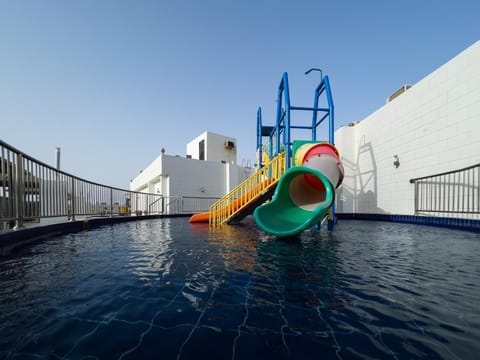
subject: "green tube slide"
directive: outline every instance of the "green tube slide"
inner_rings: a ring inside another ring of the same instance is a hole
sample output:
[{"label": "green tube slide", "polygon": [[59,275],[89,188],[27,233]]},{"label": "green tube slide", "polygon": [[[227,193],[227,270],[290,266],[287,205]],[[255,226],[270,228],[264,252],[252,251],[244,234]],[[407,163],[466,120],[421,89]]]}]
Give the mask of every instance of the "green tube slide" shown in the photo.
[{"label": "green tube slide", "polygon": [[268,233],[279,237],[292,236],[297,234],[307,229],[320,222],[327,214],[334,200],[334,189],[329,180],[320,172],[311,168],[303,166],[294,166],[285,172],[280,179],[271,201],[257,208],[254,212],[254,217],[257,224],[261,229]]}]

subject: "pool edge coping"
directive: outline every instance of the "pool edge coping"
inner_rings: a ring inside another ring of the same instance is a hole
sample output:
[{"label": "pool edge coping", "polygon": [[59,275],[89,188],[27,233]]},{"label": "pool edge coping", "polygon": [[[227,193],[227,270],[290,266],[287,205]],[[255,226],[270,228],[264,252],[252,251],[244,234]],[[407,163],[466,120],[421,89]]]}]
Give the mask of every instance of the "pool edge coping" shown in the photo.
[{"label": "pool edge coping", "polygon": [[480,233],[480,220],[458,218],[412,215],[381,214],[357,213],[336,213],[337,218],[341,220],[353,220],[380,221],[412,224],[419,225],[423,225],[467,231],[476,233]]}]

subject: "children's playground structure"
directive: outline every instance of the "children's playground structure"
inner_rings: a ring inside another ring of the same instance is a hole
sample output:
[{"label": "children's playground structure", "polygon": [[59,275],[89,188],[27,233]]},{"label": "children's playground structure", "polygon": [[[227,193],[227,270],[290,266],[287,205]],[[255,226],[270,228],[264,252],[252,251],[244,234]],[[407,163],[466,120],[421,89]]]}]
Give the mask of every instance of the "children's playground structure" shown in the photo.
[{"label": "children's playground structure", "polygon": [[[324,77],[320,69],[310,69],[305,74],[315,70],[320,72],[321,79],[314,93],[313,107],[295,106],[291,104],[287,72],[283,73],[278,89],[276,119],[275,126],[263,126],[261,107],[257,112],[257,157],[259,170],[229,193],[212,205],[209,212],[196,214],[190,218],[190,222],[208,222],[212,226],[237,223],[252,213],[258,226],[267,233],[281,237],[296,235],[313,226],[318,226],[327,218],[328,229],[332,230],[335,220],[335,210],[334,206],[335,190],[343,181],[344,171],[339,154],[334,145],[334,108],[328,75]],[[300,125],[292,121],[292,115],[294,111],[312,112],[312,119],[310,125]],[[328,141],[317,141],[317,128],[324,120],[328,120]],[[292,139],[292,133],[295,129],[310,133],[309,139]],[[320,101],[327,104],[320,108]]]}]

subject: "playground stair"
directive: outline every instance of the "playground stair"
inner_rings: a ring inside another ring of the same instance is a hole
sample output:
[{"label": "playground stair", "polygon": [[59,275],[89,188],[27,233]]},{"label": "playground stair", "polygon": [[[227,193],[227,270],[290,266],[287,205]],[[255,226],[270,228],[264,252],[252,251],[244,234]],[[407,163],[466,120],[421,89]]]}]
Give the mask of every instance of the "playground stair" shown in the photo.
[{"label": "playground stair", "polygon": [[239,222],[248,215],[252,214],[256,207],[257,207],[272,197],[277,184],[281,176],[286,170],[286,161],[285,152],[281,152],[264,166],[235,188],[229,193],[214,203],[210,208],[209,224],[213,226],[224,224],[234,224]]}]

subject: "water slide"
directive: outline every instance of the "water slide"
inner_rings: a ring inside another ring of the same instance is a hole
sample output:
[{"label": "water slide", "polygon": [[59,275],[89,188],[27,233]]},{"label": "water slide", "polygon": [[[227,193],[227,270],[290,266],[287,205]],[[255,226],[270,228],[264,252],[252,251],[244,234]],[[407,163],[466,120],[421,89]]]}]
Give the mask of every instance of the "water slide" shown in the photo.
[{"label": "water slide", "polygon": [[[231,214],[237,212],[244,208],[247,213],[249,209],[249,205],[253,204],[262,199],[263,191],[267,187],[274,182],[272,179],[267,179],[262,182],[246,193],[223,208],[218,210],[219,213],[227,213]],[[208,223],[210,220],[211,212],[204,212],[202,213],[198,213],[193,215],[189,220],[190,223]],[[213,213],[214,217],[218,214]]]},{"label": "water slide", "polygon": [[343,182],[344,170],[337,149],[328,143],[310,143],[301,144],[296,150],[294,156],[296,165],[285,172],[280,179],[271,201],[256,208],[253,215],[258,226],[270,234],[282,237],[295,235],[322,221],[327,214],[334,201],[335,189]]}]

